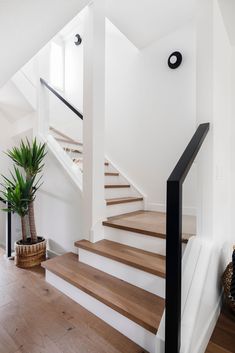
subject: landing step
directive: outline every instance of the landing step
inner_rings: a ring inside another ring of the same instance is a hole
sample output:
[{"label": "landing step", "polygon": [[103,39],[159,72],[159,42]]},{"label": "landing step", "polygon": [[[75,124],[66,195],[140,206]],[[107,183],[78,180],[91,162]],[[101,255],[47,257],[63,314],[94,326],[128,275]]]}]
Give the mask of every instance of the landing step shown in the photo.
[{"label": "landing step", "polygon": [[157,254],[145,251],[129,246],[115,242],[107,240],[102,240],[95,243],[92,243],[86,240],[83,240],[75,242],[75,246],[79,248],[83,249],[114,260],[136,268],[149,273],[165,278],[165,257]]},{"label": "landing step", "polygon": [[51,272],[104,304],[128,318],[152,333],[156,334],[164,309],[164,300],[157,296],[144,290],[129,284],[94,268],[79,262],[78,260],[78,256],[72,253],[67,253],[67,254],[53,258],[53,259],[43,262],[42,265],[45,269]]},{"label": "landing step", "polygon": [[[110,227],[136,233],[143,234],[164,239],[165,239],[166,235],[166,214],[161,212],[149,211],[144,211],[139,211],[129,213],[108,218],[108,220],[103,222],[104,226]],[[196,231],[196,222],[195,217],[191,216],[183,216],[183,242],[187,243],[190,237],[195,235]]]},{"label": "landing step", "polygon": [[111,185],[107,185],[103,186],[107,189],[110,188],[130,188],[130,185],[126,184],[115,184]]},{"label": "landing step", "polygon": [[125,197],[121,198],[118,198],[106,199],[106,202],[107,206],[112,205],[127,203],[134,202],[143,201],[143,197]]}]

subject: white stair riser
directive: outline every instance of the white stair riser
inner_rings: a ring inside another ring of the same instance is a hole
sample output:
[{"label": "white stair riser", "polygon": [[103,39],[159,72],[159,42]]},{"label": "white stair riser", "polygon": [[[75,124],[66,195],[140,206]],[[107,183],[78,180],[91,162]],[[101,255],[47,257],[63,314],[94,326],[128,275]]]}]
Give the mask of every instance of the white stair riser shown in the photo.
[{"label": "white stair riser", "polygon": [[82,159],[83,158],[83,154],[81,153],[69,152],[65,151],[71,159],[75,159],[73,158],[78,159]]},{"label": "white stair riser", "polygon": [[104,226],[104,231],[105,239],[120,243],[125,245],[132,246],[139,249],[156,253],[165,256],[166,250],[166,243],[165,239],[163,239],[146,235],[115,228],[109,227]]},{"label": "white stair riser", "polygon": [[145,349],[151,353],[155,353],[156,335],[155,335],[129,319],[112,309],[98,300],[87,294],[81,290],[67,282],[58,276],[47,270],[46,271],[46,281],[76,302],[95,315],[117,330],[130,339],[138,344]]},{"label": "white stair riser", "polygon": [[[139,249],[156,253],[165,256],[166,252],[166,243],[165,239],[160,238],[137,233],[119,229],[104,226],[104,233],[105,239],[120,243],[125,245],[132,246]],[[184,252],[186,245],[185,243],[182,243],[182,251]]]},{"label": "white stair riser", "polygon": [[105,199],[115,198],[128,197],[141,197],[130,187],[126,188],[105,188]]},{"label": "white stair riser", "polygon": [[[67,143],[57,140],[58,136],[55,134],[51,134],[50,132],[50,136],[51,135],[55,138],[62,148],[77,149],[82,150],[83,148],[83,146],[71,143],[72,144],[68,143]],[[63,139],[63,137],[60,138]]]},{"label": "white stair riser", "polygon": [[106,207],[106,212],[107,217],[110,217],[127,213],[134,212],[139,210],[143,210],[144,207],[143,202],[144,201],[137,201],[135,202],[123,203],[114,205],[110,205]]},{"label": "white stair riser", "polygon": [[161,277],[152,274],[133,267],[114,260],[108,258],[101,255],[96,254],[83,249],[79,249],[79,261],[109,274],[131,284],[150,292],[163,298],[165,297],[165,279]]},{"label": "white stair riser", "polygon": [[116,184],[125,183],[125,181],[119,176],[105,176],[105,184]]}]

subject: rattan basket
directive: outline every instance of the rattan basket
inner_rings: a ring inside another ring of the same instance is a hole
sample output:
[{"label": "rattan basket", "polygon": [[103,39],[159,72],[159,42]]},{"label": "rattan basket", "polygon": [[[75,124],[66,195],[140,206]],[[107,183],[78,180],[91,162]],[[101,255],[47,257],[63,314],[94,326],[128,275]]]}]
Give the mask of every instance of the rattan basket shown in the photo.
[{"label": "rattan basket", "polygon": [[222,282],[224,290],[225,299],[228,305],[235,315],[235,301],[231,295],[230,291],[232,278],[233,274],[233,264],[231,261],[227,267],[222,277]]},{"label": "rattan basket", "polygon": [[15,262],[16,266],[23,268],[30,268],[38,265],[43,261],[46,259],[46,241],[47,240],[43,239],[41,241],[35,244],[19,244],[15,241]]}]

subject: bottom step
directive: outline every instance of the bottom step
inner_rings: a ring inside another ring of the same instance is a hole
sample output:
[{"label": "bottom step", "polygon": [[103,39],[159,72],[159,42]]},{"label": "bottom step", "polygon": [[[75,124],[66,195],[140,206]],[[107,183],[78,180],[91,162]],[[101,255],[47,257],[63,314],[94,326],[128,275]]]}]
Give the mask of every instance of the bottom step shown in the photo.
[{"label": "bottom step", "polygon": [[164,309],[164,300],[152,294],[84,264],[78,262],[78,258],[75,254],[69,253],[44,262],[42,265],[46,270],[46,278],[48,282],[80,304],[88,310],[105,321],[116,329],[151,353],[155,352],[156,334]]}]

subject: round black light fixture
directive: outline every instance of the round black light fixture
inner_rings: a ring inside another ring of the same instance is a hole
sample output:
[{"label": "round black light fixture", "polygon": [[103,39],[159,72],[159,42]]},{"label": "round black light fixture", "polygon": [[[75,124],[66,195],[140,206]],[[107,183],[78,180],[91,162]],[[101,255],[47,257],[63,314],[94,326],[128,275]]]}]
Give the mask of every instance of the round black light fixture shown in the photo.
[{"label": "round black light fixture", "polygon": [[75,37],[75,42],[74,40],[75,45],[79,46],[82,42],[82,39],[80,35],[78,34],[76,34]]},{"label": "round black light fixture", "polygon": [[171,69],[175,69],[179,67],[181,65],[182,61],[182,54],[178,51],[173,52],[169,57],[168,60],[168,65]]}]

